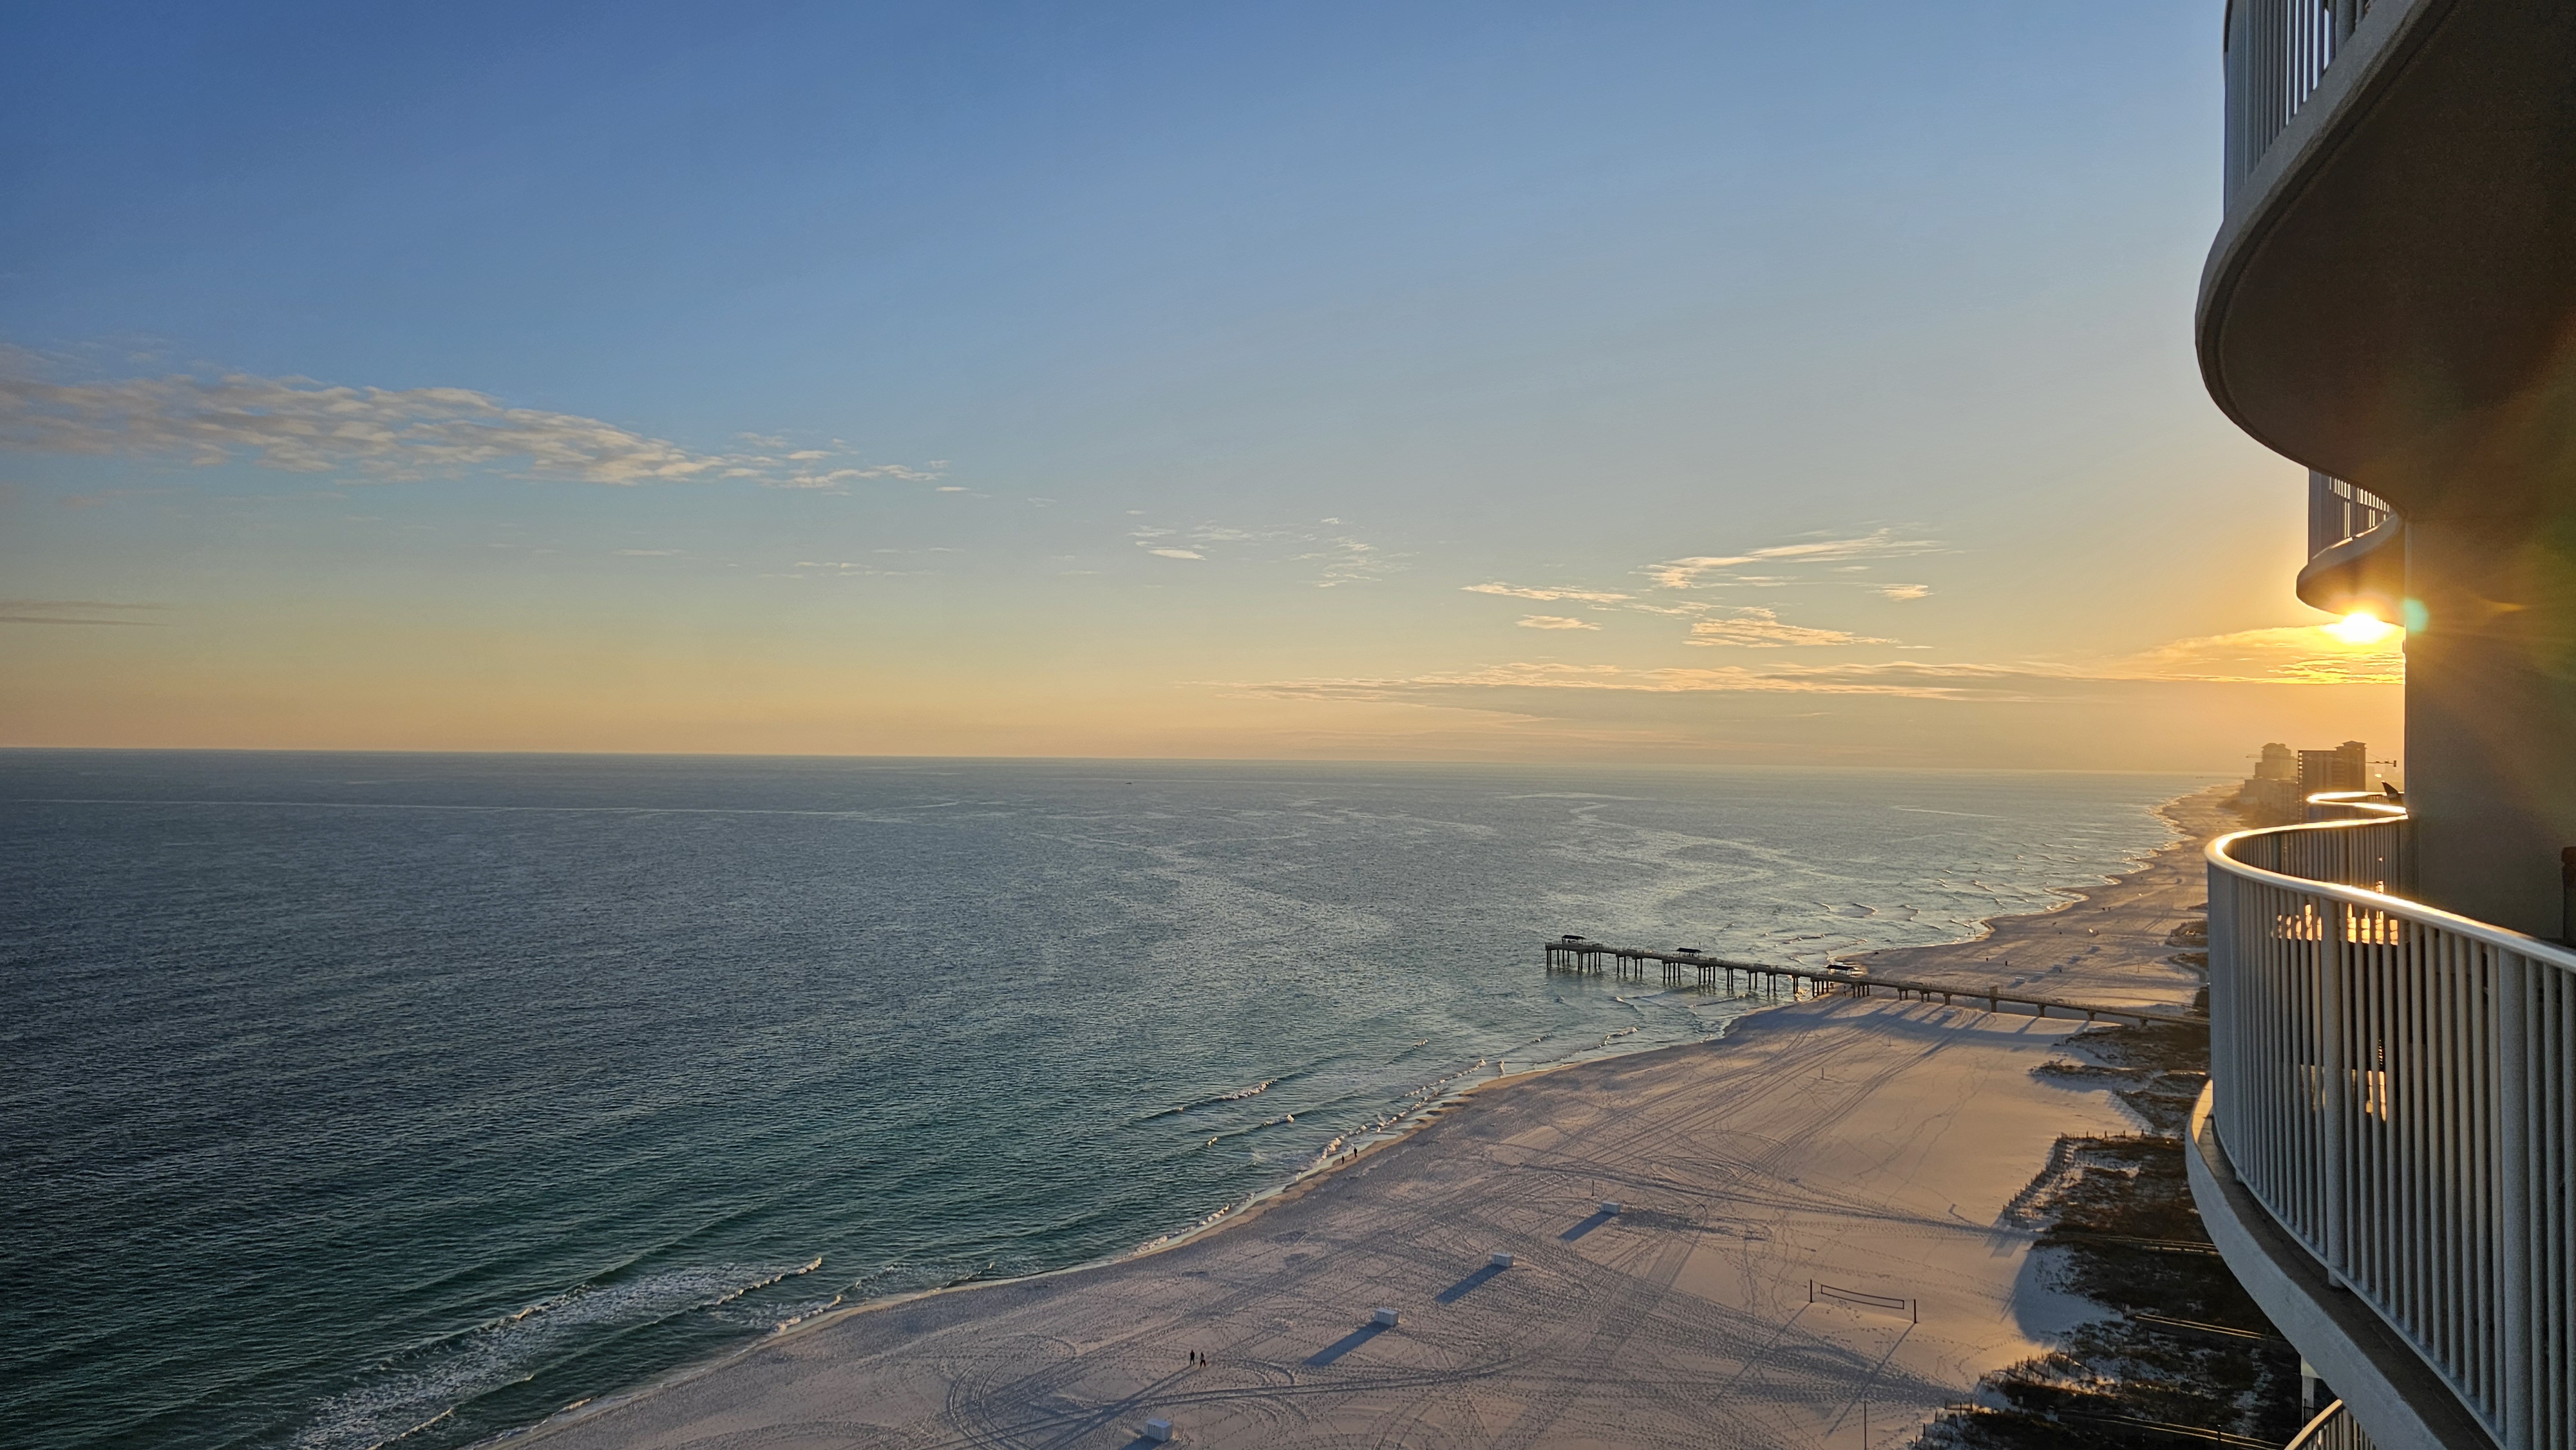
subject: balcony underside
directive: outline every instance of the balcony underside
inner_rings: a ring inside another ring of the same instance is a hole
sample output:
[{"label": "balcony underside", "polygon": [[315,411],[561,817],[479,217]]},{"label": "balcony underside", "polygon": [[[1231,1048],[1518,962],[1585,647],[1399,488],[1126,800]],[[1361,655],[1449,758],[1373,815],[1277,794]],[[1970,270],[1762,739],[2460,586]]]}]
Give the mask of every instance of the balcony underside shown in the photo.
[{"label": "balcony underside", "polygon": [[2339,615],[2364,610],[2393,623],[2403,619],[2402,602],[2406,596],[2406,557],[2403,521],[2392,518],[2378,527],[2328,548],[2314,556],[2296,578],[2296,593],[2305,604]]},{"label": "balcony underside", "polygon": [[2202,370],[2213,397],[2247,431],[2282,454],[2366,487],[2411,515],[2527,516],[2576,460],[2576,211],[2576,5],[2533,0],[2378,0],[2312,99],[2268,150],[2235,201],[2203,277],[2198,333]]},{"label": "balcony underside", "polygon": [[2264,1312],[2336,1392],[2380,1450],[2476,1450],[2494,1443],[2394,1332],[2355,1297],[2333,1286],[2325,1270],[2278,1227],[2238,1179],[2213,1126],[2210,1091],[2206,1088],[2189,1126],[2191,1139],[2184,1156],[2196,1209],[2231,1271]]}]

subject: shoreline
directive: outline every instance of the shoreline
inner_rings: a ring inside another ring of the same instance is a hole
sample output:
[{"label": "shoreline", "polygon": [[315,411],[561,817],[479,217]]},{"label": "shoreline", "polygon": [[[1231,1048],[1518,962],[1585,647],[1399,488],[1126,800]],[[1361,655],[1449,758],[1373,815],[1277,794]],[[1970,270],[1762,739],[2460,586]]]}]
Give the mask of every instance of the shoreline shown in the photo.
[{"label": "shoreline", "polygon": [[[621,1411],[640,1410],[752,1360],[794,1352],[839,1330],[929,1304],[953,1309],[974,1289],[1002,1297],[1054,1290],[1079,1294],[1087,1281],[1129,1274],[1192,1251],[1222,1250],[1245,1236],[1227,1233],[1365,1178],[1381,1158],[1437,1136],[1436,1130],[1468,1110],[1508,1102],[1517,1095],[1491,1092],[1500,1087],[1524,1088],[1586,1072],[1617,1076],[1665,1071],[1686,1058],[1764,1032],[1760,1022],[1806,1009],[1817,1018],[1842,1005],[1871,1009],[1895,1004],[1830,999],[1765,1004],[1729,1021],[1716,1037],[1621,1051],[1598,1051],[1459,1085],[1417,1107],[1335,1160],[1316,1164],[1196,1224],[1117,1255],[1024,1275],[922,1289],[820,1311],[633,1389],[580,1401],[531,1424],[476,1442],[482,1445],[575,1433]],[[2112,911],[2099,898],[2120,893],[2179,858],[2192,862],[2225,786],[2214,785],[2183,793],[2153,808],[2173,833],[2170,840],[2128,861],[2126,869],[2085,887],[2057,888],[2065,899],[2042,910],[1984,918],[1974,935],[1954,942],[1880,949],[1847,959],[1875,967],[1903,962],[1908,976],[1919,980],[1970,971],[1980,980],[1995,981],[1994,958],[2011,971],[2010,953],[2046,951],[2038,938],[2067,935],[2066,923],[2086,905]],[[2197,976],[2177,966],[2163,980],[2141,979],[2132,960],[2125,981],[2100,983],[2167,1002],[2178,989],[2197,986]],[[2103,977],[2080,961],[2066,961],[2010,981],[2018,986],[2040,975],[2067,982]],[[1871,1013],[1849,1013],[1837,1025],[1845,1035],[1868,1035]],[[2085,1024],[2063,1020],[2014,1018],[2015,1024],[2042,1022],[2069,1033]],[[1935,1015],[1984,1016],[1966,1009],[1944,1009]]]},{"label": "shoreline", "polygon": [[1006,1289],[1110,1269],[1199,1244],[1260,1217],[1267,1210],[1293,1201],[1306,1190],[1346,1170],[1356,1170],[1369,1156],[1396,1146],[1481,1093],[1612,1060],[1641,1059],[1714,1047],[1724,1040],[1723,1034],[1700,1040],[1562,1059],[1543,1066],[1478,1080],[1426,1102],[1335,1161],[1307,1167],[1280,1184],[1258,1191],[1195,1224],[1121,1253],[1052,1269],[930,1287],[833,1307],[800,1317],[701,1361],[676,1369],[642,1386],[575,1401],[540,1420],[472,1442],[468,1450],[524,1440],[564,1428],[702,1378],[792,1338],[826,1329],[851,1318],[937,1298],[953,1298],[979,1290]]},{"label": "shoreline", "polygon": [[[1783,999],[1754,1008],[1726,1022],[1719,1033],[1696,1041],[1622,1050],[1596,1049],[1526,1070],[1475,1080],[1441,1095],[1406,1113],[1391,1127],[1376,1131],[1348,1157],[1304,1168],[1279,1185],[1262,1190],[1192,1226],[1120,1254],[1039,1273],[924,1290],[827,1312],[835,1316],[931,1295],[1073,1273],[1122,1263],[1202,1239],[1254,1216],[1262,1208],[1309,1183],[1356,1165],[1360,1158],[1401,1141],[1476,1094],[1596,1063],[1715,1047],[1723,1043],[1736,1025],[1755,1015],[1799,1004]],[[2221,783],[2182,793],[2151,808],[2172,830],[2174,837],[2129,861],[2127,869],[2084,887],[2049,888],[2065,899],[2040,911],[2006,913],[1977,920],[1975,934],[1954,942],[1874,949],[1842,959],[1855,964],[1897,961],[1994,943],[2016,922],[2039,922],[2074,910],[2156,866],[2158,857],[2179,851],[2196,858],[2200,844],[2191,837],[2192,827],[2174,814],[2176,807],[2230,788]]]}]

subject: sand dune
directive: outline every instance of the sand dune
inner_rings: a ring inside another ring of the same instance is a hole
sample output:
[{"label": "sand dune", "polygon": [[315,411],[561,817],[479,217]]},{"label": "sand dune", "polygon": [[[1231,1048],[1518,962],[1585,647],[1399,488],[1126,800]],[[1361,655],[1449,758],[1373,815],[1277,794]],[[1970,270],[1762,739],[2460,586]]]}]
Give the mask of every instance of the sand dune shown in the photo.
[{"label": "sand dune", "polygon": [[[2045,1289],[2010,1205],[2062,1133],[2135,1128],[2110,1095],[2031,1073],[2079,1026],[1912,1002],[1830,999],[1756,1013],[1718,1042],[1595,1061],[1480,1090],[1429,1125],[1212,1232],[1158,1253],[1074,1272],[923,1297],[785,1335],[693,1377],[547,1426],[553,1447],[1129,1446],[1148,1418],[1170,1419],[1184,1442],[1231,1446],[1896,1446],[1989,1370],[2033,1352],[2084,1308]],[[2197,986],[2164,938],[2202,896],[2196,840],[2222,824],[2208,794],[2176,805],[2187,839],[2085,906],[2006,922],[1983,942],[1881,956],[1872,967],[1890,975],[2037,986],[2063,998],[2181,1006]],[[1400,1311],[1394,1328],[1368,1325],[1378,1305]]]}]

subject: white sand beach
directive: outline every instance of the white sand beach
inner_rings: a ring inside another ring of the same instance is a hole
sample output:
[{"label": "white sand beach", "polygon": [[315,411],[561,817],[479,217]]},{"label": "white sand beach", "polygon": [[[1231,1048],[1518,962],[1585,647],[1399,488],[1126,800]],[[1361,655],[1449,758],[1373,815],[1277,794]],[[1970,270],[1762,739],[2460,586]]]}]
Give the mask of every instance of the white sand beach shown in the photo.
[{"label": "white sand beach", "polygon": [[[1717,1042],[1594,1061],[1484,1088],[1407,1136],[1170,1249],[1080,1271],[929,1295],[805,1327],[657,1389],[561,1417],[538,1431],[551,1447],[1130,1446],[1149,1419],[1168,1419],[1183,1443],[1226,1446],[1624,1446],[1858,1447],[1899,1445],[1987,1372],[2037,1351],[2085,1307],[2048,1291],[2010,1206],[2064,1133],[2134,1131],[2139,1124],[2106,1091],[2034,1073],[2081,1024],[1909,1002],[1831,998],[1755,1013]],[[2001,920],[1976,943],[1880,954],[1868,964],[1883,976],[2021,987],[2063,999],[2181,1008],[2199,986],[2165,939],[2203,899],[2199,842],[2226,824],[2213,789],[2168,807],[2183,836],[2130,876],[2057,913]],[[1394,1327],[1369,1326],[1378,1306],[1399,1311]]]}]

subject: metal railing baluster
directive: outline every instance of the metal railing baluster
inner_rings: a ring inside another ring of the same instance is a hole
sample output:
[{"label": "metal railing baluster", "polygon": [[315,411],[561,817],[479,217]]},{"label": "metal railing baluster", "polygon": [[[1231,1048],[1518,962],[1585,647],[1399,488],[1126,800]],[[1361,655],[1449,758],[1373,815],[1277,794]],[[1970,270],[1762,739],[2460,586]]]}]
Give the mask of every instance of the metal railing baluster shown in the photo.
[{"label": "metal railing baluster", "polygon": [[2379,1312],[2506,1450],[2576,1450],[2576,1043],[2576,951],[2448,913],[2375,889],[2402,881],[2409,824],[2384,815],[2229,836],[2211,847],[2211,1022],[2219,1137],[2245,1187],[2319,1263]]}]

